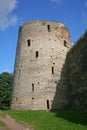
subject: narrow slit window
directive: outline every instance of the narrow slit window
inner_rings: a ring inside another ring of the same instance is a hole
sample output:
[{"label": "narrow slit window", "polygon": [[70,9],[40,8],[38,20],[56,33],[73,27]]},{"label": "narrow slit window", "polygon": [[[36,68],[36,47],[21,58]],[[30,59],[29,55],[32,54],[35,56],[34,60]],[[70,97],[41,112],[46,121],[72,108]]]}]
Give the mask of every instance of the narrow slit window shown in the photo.
[{"label": "narrow slit window", "polygon": [[27,41],[28,47],[31,45],[31,40],[29,38]]},{"label": "narrow slit window", "polygon": [[67,43],[65,39],[64,42],[64,46],[67,47]]},{"label": "narrow slit window", "polygon": [[54,74],[54,67],[52,66],[51,70],[52,68],[52,74]]},{"label": "narrow slit window", "polygon": [[32,91],[34,91],[34,84],[32,84]]},{"label": "narrow slit window", "polygon": [[36,58],[38,58],[39,54],[38,50],[37,52],[36,50]]},{"label": "narrow slit window", "polygon": [[50,26],[51,25],[47,25],[48,32],[50,32],[51,31]]}]

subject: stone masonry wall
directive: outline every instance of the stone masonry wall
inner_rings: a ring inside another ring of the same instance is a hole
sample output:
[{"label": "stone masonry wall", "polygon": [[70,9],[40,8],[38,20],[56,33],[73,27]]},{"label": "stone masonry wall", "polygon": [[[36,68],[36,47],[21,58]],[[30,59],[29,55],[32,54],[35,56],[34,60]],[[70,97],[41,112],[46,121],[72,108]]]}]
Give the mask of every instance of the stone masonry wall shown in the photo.
[{"label": "stone masonry wall", "polygon": [[77,108],[83,109],[87,109],[87,30],[79,39],[71,49],[68,53],[66,60],[66,65],[67,69],[66,74],[67,80],[68,90],[68,94],[69,104],[74,107]]},{"label": "stone masonry wall", "polygon": [[[14,76],[13,91],[11,107],[13,109],[37,109],[35,110],[42,109],[46,110],[49,109],[53,109],[58,108],[62,106],[67,103],[65,93],[64,96],[61,88],[63,87],[59,85],[58,90],[58,99],[55,99],[58,102],[53,103],[55,97],[56,92],[56,88],[61,76],[62,67],[65,62],[66,55],[71,46],[70,41],[70,35],[68,31],[65,26],[61,23],[45,21],[30,21],[32,22],[27,22],[22,25],[24,26],[20,26],[19,30],[16,57],[14,72]],[[62,96],[59,94],[62,93]],[[63,89],[64,91],[64,86]]]}]

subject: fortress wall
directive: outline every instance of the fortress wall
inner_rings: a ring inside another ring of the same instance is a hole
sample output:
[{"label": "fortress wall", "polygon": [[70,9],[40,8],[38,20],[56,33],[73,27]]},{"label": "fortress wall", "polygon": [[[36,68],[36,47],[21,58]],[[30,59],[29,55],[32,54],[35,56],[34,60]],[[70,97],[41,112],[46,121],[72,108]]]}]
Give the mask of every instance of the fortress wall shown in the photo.
[{"label": "fortress wall", "polygon": [[77,41],[75,44],[68,53],[66,60],[67,71],[66,72],[67,81],[68,89],[68,94],[69,104],[73,107],[81,109],[87,109],[87,30]]}]

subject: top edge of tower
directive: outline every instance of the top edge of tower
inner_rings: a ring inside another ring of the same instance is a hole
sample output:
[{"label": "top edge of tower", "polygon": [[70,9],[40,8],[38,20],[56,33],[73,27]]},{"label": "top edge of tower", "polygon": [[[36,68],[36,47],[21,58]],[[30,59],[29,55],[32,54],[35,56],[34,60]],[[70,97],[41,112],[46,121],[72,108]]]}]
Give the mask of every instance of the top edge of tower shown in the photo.
[{"label": "top edge of tower", "polygon": [[60,22],[54,21],[41,20],[34,20],[25,22],[24,23],[22,26],[22,27],[27,25],[40,23],[43,24],[52,24],[57,25],[64,26],[64,24]]},{"label": "top edge of tower", "polygon": [[56,28],[57,27],[64,28],[70,35],[70,33],[66,26],[61,22],[59,22],[51,20],[52,21],[44,20],[32,20],[30,21],[25,22],[20,26],[19,27],[19,31],[21,31],[21,29],[30,25],[36,24],[36,25],[40,24],[45,26],[50,25],[54,26]]}]

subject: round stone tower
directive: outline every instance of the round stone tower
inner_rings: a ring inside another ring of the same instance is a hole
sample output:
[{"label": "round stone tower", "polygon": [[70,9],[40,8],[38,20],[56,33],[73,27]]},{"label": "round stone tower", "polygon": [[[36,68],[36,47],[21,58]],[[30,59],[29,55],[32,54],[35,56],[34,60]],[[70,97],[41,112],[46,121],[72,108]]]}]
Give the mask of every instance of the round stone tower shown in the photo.
[{"label": "round stone tower", "polygon": [[61,75],[62,68],[65,61],[67,51],[68,51],[71,46],[70,41],[70,35],[68,31],[64,25],[62,23],[46,21],[32,21],[24,23],[22,26],[19,27],[18,40],[17,48],[15,65],[14,72],[14,77],[13,90],[11,106],[12,109],[26,109],[26,110],[30,109],[34,109],[38,110],[38,109],[42,110],[51,109],[57,108],[62,106],[65,101],[61,99],[61,98],[56,101],[61,100],[60,103],[56,103],[54,107],[53,105],[53,101],[55,96],[56,90],[57,85],[60,79]]}]

